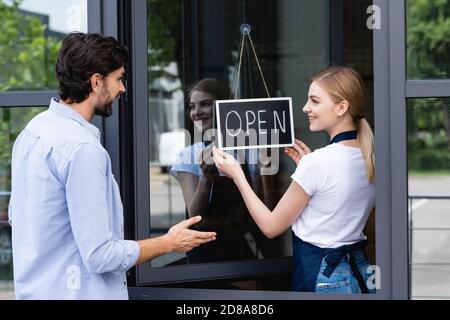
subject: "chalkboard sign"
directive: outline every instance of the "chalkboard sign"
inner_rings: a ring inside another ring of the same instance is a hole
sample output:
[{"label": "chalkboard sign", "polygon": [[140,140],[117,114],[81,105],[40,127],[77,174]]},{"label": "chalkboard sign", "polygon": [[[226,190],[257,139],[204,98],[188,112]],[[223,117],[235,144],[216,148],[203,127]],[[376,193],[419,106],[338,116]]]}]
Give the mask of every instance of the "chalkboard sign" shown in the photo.
[{"label": "chalkboard sign", "polygon": [[294,145],[294,132],[292,102],[292,98],[269,98],[267,99],[229,100],[220,100],[215,102],[215,115],[217,123],[218,144],[220,149],[225,150],[283,147]]}]

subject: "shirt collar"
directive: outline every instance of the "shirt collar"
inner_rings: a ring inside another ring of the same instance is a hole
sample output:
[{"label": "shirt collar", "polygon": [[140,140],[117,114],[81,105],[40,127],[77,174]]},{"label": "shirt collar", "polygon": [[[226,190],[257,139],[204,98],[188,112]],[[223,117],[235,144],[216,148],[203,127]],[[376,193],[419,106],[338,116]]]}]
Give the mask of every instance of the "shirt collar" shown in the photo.
[{"label": "shirt collar", "polygon": [[97,127],[92,124],[84,119],[77,111],[70,107],[59,103],[58,99],[52,97],[49,109],[63,116],[71,119],[78,122],[81,125],[85,128],[98,139],[100,140],[100,135],[101,137],[100,131]]}]

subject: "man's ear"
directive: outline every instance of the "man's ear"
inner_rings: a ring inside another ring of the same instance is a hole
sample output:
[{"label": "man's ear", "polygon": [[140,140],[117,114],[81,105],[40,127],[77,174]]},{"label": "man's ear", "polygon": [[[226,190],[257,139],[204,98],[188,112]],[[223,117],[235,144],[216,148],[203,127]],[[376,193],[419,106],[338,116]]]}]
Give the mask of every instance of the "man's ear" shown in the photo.
[{"label": "man's ear", "polygon": [[102,76],[98,73],[96,73],[91,76],[90,80],[92,91],[95,93],[99,93],[101,90],[103,84],[103,80]]},{"label": "man's ear", "polygon": [[339,116],[343,116],[348,110],[349,106],[349,102],[346,100],[342,100],[337,106],[337,115]]}]

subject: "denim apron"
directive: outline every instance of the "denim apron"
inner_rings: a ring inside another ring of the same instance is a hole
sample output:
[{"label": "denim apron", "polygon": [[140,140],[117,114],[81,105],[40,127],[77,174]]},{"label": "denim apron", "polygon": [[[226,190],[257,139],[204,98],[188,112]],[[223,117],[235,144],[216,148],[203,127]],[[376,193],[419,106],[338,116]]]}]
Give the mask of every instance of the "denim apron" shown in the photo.
[{"label": "denim apron", "polygon": [[347,245],[336,248],[322,248],[303,241],[293,233],[293,258],[294,262],[293,285],[293,291],[311,292],[315,292],[316,283],[322,261],[324,257],[327,265],[323,273],[326,277],[330,277],[333,272],[344,256],[348,255],[349,259],[349,264],[353,275],[356,279],[362,293],[368,293],[368,289],[364,280],[355,262],[353,255],[354,251],[363,249],[367,243],[367,240],[360,241],[354,244],[347,246]]}]

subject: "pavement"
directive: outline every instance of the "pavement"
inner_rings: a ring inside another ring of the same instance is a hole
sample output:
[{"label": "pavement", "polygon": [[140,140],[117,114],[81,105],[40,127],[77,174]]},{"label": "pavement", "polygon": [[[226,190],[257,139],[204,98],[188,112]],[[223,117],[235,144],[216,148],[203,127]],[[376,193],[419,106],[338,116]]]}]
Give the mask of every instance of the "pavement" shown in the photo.
[{"label": "pavement", "polygon": [[[411,271],[412,299],[450,299],[450,199],[446,200],[439,200],[419,199],[413,201],[412,208],[412,228],[418,228],[412,231],[412,267]],[[443,195],[450,196],[450,176],[426,176],[418,175],[409,177],[409,194],[418,195]]]},{"label": "pavement", "polygon": [[14,289],[13,283],[11,282],[4,282],[0,281],[0,301],[5,300],[15,300]]}]

